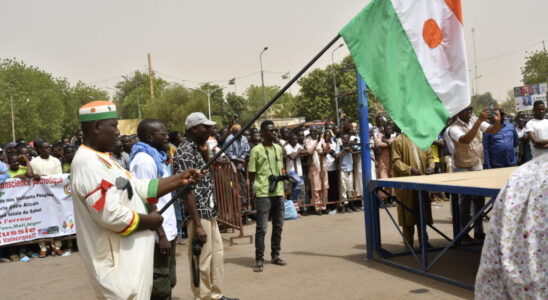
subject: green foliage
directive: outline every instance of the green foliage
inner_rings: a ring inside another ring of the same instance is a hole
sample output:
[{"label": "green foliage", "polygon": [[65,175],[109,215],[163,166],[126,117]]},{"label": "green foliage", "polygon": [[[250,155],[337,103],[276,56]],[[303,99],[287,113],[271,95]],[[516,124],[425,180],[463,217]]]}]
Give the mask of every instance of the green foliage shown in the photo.
[{"label": "green foliage", "polygon": [[[336,85],[338,92],[338,105],[341,118],[347,118],[351,120],[357,120],[358,116],[357,107],[357,88],[355,68],[351,56],[347,56],[340,64],[329,65],[324,69],[315,69],[306,76],[302,77],[298,82],[301,88],[300,92],[295,103],[296,116],[304,116],[308,121],[329,119],[336,120],[336,114],[333,81],[333,72],[335,73]],[[378,108],[375,97],[368,91],[368,100],[370,112],[376,112]]]},{"label": "green foliage", "polygon": [[199,111],[204,112],[207,116],[207,97],[198,91],[192,90],[189,89],[180,84],[173,84],[166,87],[162,92],[161,96],[148,103],[147,108],[147,113],[146,117],[161,119],[169,130],[176,130],[184,132],[184,123],[188,114]]},{"label": "green foliage", "polygon": [[[261,86],[250,85],[246,90],[244,94],[245,100],[245,109],[239,114],[241,123],[244,124],[250,121],[260,109],[264,108],[264,100]],[[285,93],[260,117],[265,118],[286,118],[295,116],[294,105],[296,101],[292,95],[288,93]],[[265,86],[266,103],[267,103],[280,91],[280,87],[276,86]]]},{"label": "green foliage", "polygon": [[56,79],[49,74],[35,67],[27,65],[14,59],[0,60],[0,117],[4,122],[4,126],[0,127],[0,143],[5,143],[12,140],[10,99],[13,103],[16,139],[23,138],[30,140],[40,137],[52,142],[59,140],[63,136],[71,136],[78,127],[77,109],[81,104],[97,97],[105,98],[108,94],[93,87],[80,83],[73,87],[70,86],[66,79]]},{"label": "green foliage", "polygon": [[491,93],[487,92],[487,93],[472,96],[471,101],[471,105],[474,109],[474,113],[477,115],[484,109],[489,107],[489,105],[499,106],[496,100],[492,97]]},{"label": "green foliage", "polygon": [[[137,119],[139,116],[139,106],[141,110],[141,115],[143,118],[146,110],[149,114],[154,114],[154,106],[146,106],[150,99],[150,87],[148,74],[136,70],[132,76],[124,76],[122,81],[118,82],[115,86],[117,90],[114,97],[117,108],[122,119]],[[158,77],[154,77],[154,94],[156,98],[161,97],[163,91],[168,84],[168,82]]]},{"label": "green foliage", "polygon": [[521,69],[522,74],[523,78],[522,80],[525,85],[535,84],[540,83],[544,83],[548,81],[548,51],[544,50],[540,50],[535,52],[526,58],[525,65]]},{"label": "green foliage", "polygon": [[514,90],[509,90],[507,95],[507,99],[503,102],[499,103],[499,107],[503,109],[506,113],[506,114],[515,113],[516,113],[515,100]]}]

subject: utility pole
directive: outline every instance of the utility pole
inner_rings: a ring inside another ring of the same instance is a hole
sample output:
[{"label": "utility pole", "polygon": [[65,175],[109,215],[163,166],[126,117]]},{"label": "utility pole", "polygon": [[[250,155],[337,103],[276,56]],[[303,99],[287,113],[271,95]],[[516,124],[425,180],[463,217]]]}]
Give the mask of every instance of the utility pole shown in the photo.
[{"label": "utility pole", "polygon": [[11,116],[12,134],[12,138],[14,143],[16,139],[15,136],[15,129],[14,118],[13,101],[12,96],[10,96],[10,100]]},{"label": "utility pole", "polygon": [[544,39],[542,42],[543,46],[543,50],[546,51],[545,43]]},{"label": "utility pole", "polygon": [[151,64],[151,56],[149,52],[148,55],[148,70],[150,89],[150,96],[152,100],[154,97],[154,88],[153,77],[154,75]]},{"label": "utility pole", "polygon": [[140,122],[142,118],[141,115],[140,100],[140,96],[138,91],[137,94],[137,100],[138,112],[138,116]]},{"label": "utility pole", "polygon": [[475,90],[473,84],[473,90],[472,94],[474,95],[479,94],[479,80],[481,76],[478,76],[477,57],[476,45],[475,38],[475,29],[473,28],[470,30],[472,31],[473,39],[473,43],[474,63],[474,74]]},{"label": "utility pole", "polygon": [[335,106],[336,118],[337,126],[340,126],[340,120],[338,102],[338,96],[339,92],[337,88],[336,81],[336,73],[334,59],[334,52],[338,49],[344,46],[345,45],[341,43],[340,45],[333,49],[331,53],[332,65],[332,70],[333,84],[334,94]]}]

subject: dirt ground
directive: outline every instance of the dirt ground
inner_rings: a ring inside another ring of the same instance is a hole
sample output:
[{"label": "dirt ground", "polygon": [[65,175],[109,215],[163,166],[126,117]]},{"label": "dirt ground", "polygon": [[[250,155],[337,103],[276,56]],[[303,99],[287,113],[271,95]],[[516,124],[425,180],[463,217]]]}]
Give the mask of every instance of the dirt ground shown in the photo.
[{"label": "dirt ground", "polygon": [[[237,234],[233,233],[222,234],[225,239],[224,294],[229,297],[238,297],[242,299],[447,299],[472,299],[474,292],[417,275],[376,262],[365,260],[364,216],[362,211],[336,215],[310,216],[285,223],[282,241],[282,256],[289,264],[283,267],[265,263],[264,273],[254,273],[251,268],[254,262],[254,246],[244,239],[237,240],[238,245],[229,246],[228,238]],[[20,299],[93,299],[93,294],[89,285],[81,258],[77,252],[68,257],[50,257],[42,259],[34,259],[26,263],[1,263],[0,300]],[[469,252],[459,256],[452,251],[434,270],[473,284],[479,253]],[[173,292],[174,299],[191,299],[189,270],[186,255],[187,245],[180,245],[177,252],[177,270],[178,282]],[[386,214],[382,211],[381,216],[383,245],[390,251],[404,251],[399,235]],[[433,204],[434,223],[446,234],[451,233],[450,204]],[[447,243],[433,232],[429,231],[431,243],[435,246],[441,246]],[[254,234],[254,224],[245,227],[245,234]],[[410,264],[417,263],[407,258],[399,258],[400,262],[408,260]],[[395,214],[395,208],[390,211]]]}]

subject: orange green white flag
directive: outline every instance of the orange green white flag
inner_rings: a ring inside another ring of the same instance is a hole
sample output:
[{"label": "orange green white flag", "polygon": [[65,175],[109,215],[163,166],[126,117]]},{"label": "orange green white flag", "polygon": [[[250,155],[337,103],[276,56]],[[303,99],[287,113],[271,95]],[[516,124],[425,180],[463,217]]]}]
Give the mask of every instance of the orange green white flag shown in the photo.
[{"label": "orange green white flag", "polygon": [[359,73],[364,79],[373,93],[380,101],[391,117],[405,134],[422,149],[427,149],[446,124],[448,119],[469,105],[470,97],[465,44],[460,0],[374,0],[342,29],[340,33],[349,48]]}]

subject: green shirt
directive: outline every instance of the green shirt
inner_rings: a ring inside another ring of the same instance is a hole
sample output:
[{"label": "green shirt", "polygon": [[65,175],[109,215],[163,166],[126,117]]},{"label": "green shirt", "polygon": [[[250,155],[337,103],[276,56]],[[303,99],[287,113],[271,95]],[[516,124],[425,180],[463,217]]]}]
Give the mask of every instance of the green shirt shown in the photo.
[{"label": "green shirt", "polygon": [[14,171],[10,169],[8,169],[10,177],[12,178],[18,175],[22,174],[26,174],[27,170],[27,167],[21,166],[20,165],[17,171]]},{"label": "green shirt", "polygon": [[249,172],[255,173],[254,188],[255,196],[258,197],[283,196],[284,192],[283,182],[279,180],[276,189],[273,193],[268,193],[269,185],[268,177],[271,175],[281,175],[283,166],[282,157],[282,150],[281,146],[275,143],[271,146],[265,147],[262,143],[258,144],[251,150],[249,159],[248,168]]},{"label": "green shirt", "polygon": [[62,172],[65,173],[70,173],[71,169],[70,171],[71,167],[71,163],[65,163],[67,162],[63,163],[62,168]]}]

